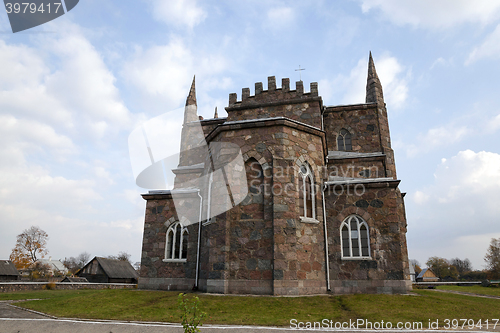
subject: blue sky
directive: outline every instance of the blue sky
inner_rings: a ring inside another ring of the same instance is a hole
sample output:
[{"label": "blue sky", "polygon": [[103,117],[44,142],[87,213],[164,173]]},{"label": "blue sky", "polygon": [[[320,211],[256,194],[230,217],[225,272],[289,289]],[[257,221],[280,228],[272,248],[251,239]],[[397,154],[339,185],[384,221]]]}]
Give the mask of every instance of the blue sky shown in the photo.
[{"label": "blue sky", "polygon": [[0,14],[0,257],[8,258],[18,233],[32,225],[38,225],[49,234],[48,253],[54,258],[75,256],[84,251],[101,256],[114,255],[121,251],[131,253],[133,262],[140,260],[145,201],[139,196],[146,191],[136,186],[128,152],[128,135],[144,121],[167,113],[171,118],[172,152],[178,148],[180,112],[194,74],[197,82],[198,112],[206,118],[211,118],[216,105],[222,117],[230,94],[249,86],[253,94],[254,82],[267,82],[267,77],[275,75],[279,86],[283,77],[299,81],[298,66],[303,67],[302,78],[307,92],[310,82],[318,82],[325,106],[364,102],[368,55],[371,50],[384,90],[401,191],[406,192],[409,256],[423,263],[431,256],[469,258],[476,270],[484,268],[483,258],[491,238],[500,236],[500,110],[498,99],[500,88],[500,2],[488,0],[403,1],[399,0],[307,1],[83,0],[70,12],[50,23],[12,35],[6,13]]}]

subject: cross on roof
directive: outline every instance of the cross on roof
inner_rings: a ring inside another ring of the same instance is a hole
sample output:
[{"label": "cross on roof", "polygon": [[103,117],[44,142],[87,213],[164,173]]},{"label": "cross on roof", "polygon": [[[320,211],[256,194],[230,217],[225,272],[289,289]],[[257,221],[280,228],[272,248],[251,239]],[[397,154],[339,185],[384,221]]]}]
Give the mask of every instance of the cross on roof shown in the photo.
[{"label": "cross on roof", "polygon": [[299,75],[300,81],[302,81],[301,78],[301,71],[305,70],[305,68],[301,68],[299,64],[299,69],[295,69],[295,71],[299,71]]}]

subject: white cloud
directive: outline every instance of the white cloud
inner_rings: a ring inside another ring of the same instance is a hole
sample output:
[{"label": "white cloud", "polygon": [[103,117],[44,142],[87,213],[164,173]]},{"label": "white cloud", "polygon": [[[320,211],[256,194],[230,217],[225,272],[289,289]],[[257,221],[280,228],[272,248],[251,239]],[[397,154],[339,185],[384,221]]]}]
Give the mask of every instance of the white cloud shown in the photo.
[{"label": "white cloud", "polygon": [[413,199],[418,205],[423,204],[428,201],[429,197],[429,195],[425,193],[420,191],[416,191],[414,194]]},{"label": "white cloud", "polygon": [[[385,55],[375,61],[376,70],[382,85],[384,94],[384,99],[390,109],[397,109],[403,107],[408,97],[408,80],[411,75],[410,71],[400,64],[397,58]],[[331,81],[327,80],[320,81],[319,86],[321,90],[321,94],[327,98],[335,91],[340,92],[343,94],[340,104],[347,104],[364,103],[366,95],[366,87],[368,67],[368,59],[360,59],[357,64],[351,71],[348,76],[340,75]]]},{"label": "white cloud", "polygon": [[460,141],[472,131],[467,126],[458,126],[454,124],[448,124],[448,125],[430,129],[424,134],[419,134],[416,139],[417,143],[406,146],[406,152],[408,157],[414,157],[422,153],[428,152],[437,148],[444,147]]},{"label": "white cloud", "polygon": [[470,53],[468,58],[465,63],[467,65],[484,58],[492,58],[496,59],[500,58],[500,23],[493,32],[487,36],[481,45],[477,47]]},{"label": "white cloud", "polygon": [[465,0],[442,0],[438,1],[432,0],[406,1],[394,0],[360,0],[362,11],[366,13],[372,10],[376,9],[380,10],[387,19],[399,25],[409,24],[416,27],[433,28],[448,28],[459,24],[470,23],[488,24],[499,18],[500,10],[500,2],[488,0],[477,0],[473,1]]},{"label": "white cloud", "polygon": [[199,106],[211,98],[204,93],[213,89],[221,89],[233,83],[229,78],[221,77],[221,73],[229,67],[231,62],[224,54],[216,53],[208,54],[204,52],[195,53],[187,47],[181,39],[173,37],[169,44],[163,45],[155,45],[147,49],[138,48],[132,59],[125,63],[122,74],[130,84],[144,95],[143,99],[148,103],[152,103],[151,108],[158,109],[167,112],[177,108],[185,102],[194,74],[196,74],[196,86]]},{"label": "white cloud", "polygon": [[419,190],[411,197],[415,205],[408,205],[409,215],[413,217],[409,222],[409,243],[419,244],[420,259],[424,256],[439,256],[449,258],[458,256],[463,258],[467,257],[472,260],[476,269],[482,268],[482,258],[491,237],[500,234],[500,226],[497,222],[500,215],[499,197],[500,189],[500,154],[489,152],[477,152],[466,150],[460,152],[451,158],[442,160],[435,173],[435,182],[430,186]]},{"label": "white cloud", "polygon": [[174,40],[169,45],[154,46],[147,50],[138,50],[133,60],[125,64],[123,74],[130,82],[147,95],[152,96],[159,95],[164,96],[174,105],[178,105],[186,98],[193,74],[194,58],[189,49],[179,40]]},{"label": "white cloud", "polygon": [[267,10],[267,20],[265,24],[266,27],[270,27],[273,30],[277,30],[281,31],[284,29],[290,29],[294,22],[295,18],[295,12],[293,8],[289,7],[277,7]]},{"label": "white cloud", "polygon": [[[14,244],[16,235],[32,225],[38,225],[50,234],[49,249],[56,256],[71,256],[86,249],[92,253],[96,249],[104,249],[116,240],[116,247],[123,246],[119,251],[126,250],[119,237],[128,245],[132,237],[140,247],[140,235],[132,222],[124,223],[128,216],[137,216],[138,209],[134,207],[122,207],[117,211],[108,210],[118,195],[102,191],[108,186],[115,185],[128,166],[121,161],[126,138],[121,142],[122,148],[105,151],[99,150],[105,143],[120,147],[116,140],[124,130],[128,130],[135,119],[125,106],[115,85],[115,78],[104,62],[101,54],[84,35],[79,27],[65,21],[58,22],[60,34],[39,35],[27,46],[20,43],[0,40],[0,60],[5,68],[0,77],[0,130],[2,142],[0,146],[0,212],[1,230],[0,253],[7,257]],[[103,221],[108,225],[107,230],[99,231],[99,243],[91,244],[96,232],[96,224]],[[100,161],[95,157],[101,154],[110,160]],[[82,237],[87,244],[76,245]]]},{"label": "white cloud", "polygon": [[206,19],[207,15],[206,11],[203,8],[199,7],[196,0],[177,0],[173,1],[157,0],[151,0],[153,16],[156,20],[161,21],[167,24],[182,27],[187,27],[191,29],[195,26],[201,23]]},{"label": "white cloud", "polygon": [[65,107],[73,112],[75,118],[82,118],[88,125],[93,134],[100,138],[104,136],[106,130],[128,128],[131,124],[131,115],[121,100],[118,89],[114,86],[115,77],[107,68],[103,61],[102,57],[85,37],[79,33],[77,28],[70,27],[70,31],[60,39],[52,39],[45,46],[63,60],[60,69],[46,78],[47,91],[65,104]]}]

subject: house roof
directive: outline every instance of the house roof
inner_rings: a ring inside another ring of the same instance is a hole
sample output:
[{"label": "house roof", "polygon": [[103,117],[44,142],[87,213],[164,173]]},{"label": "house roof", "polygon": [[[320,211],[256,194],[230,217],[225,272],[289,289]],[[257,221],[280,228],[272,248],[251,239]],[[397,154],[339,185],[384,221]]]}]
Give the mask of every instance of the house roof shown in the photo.
[{"label": "house roof", "polygon": [[65,273],[69,271],[68,270],[60,260],[53,260],[50,258],[48,259],[39,259],[38,261],[42,263],[43,264],[49,265],[52,270],[57,270],[57,271]]},{"label": "house roof", "polygon": [[132,278],[137,279],[139,275],[136,271],[130,264],[128,261],[124,261],[120,260],[104,258],[100,257],[96,257],[93,259],[97,260],[104,271],[109,278]]},{"label": "house roof", "polygon": [[[430,277],[438,277],[428,268],[424,268],[417,277],[418,278],[424,278],[425,273],[428,271],[432,274]],[[426,278],[430,278],[428,277],[430,276],[426,277]]]},{"label": "house roof", "polygon": [[11,276],[13,275],[18,276],[19,274],[14,264],[9,260],[0,260],[0,276]]}]

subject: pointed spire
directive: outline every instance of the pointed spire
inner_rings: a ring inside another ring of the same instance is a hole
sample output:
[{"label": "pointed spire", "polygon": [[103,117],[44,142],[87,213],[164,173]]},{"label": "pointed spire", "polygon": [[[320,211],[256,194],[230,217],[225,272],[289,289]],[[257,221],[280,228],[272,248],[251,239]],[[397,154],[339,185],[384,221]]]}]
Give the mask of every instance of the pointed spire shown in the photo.
[{"label": "pointed spire", "polygon": [[186,106],[191,105],[197,105],[196,96],[195,80],[195,76],[193,76],[193,79],[189,94],[186,100]]},{"label": "pointed spire", "polygon": [[218,118],[217,106],[216,108],[215,106],[215,109],[214,118]]},{"label": "pointed spire", "polygon": [[377,103],[384,104],[384,100],[382,86],[378,77],[372,56],[371,50],[369,56],[368,73],[366,91],[366,103]]},{"label": "pointed spire", "polygon": [[195,86],[195,76],[194,76],[190,90],[186,100],[186,102],[184,114],[184,123],[186,123],[194,121],[199,120],[197,113],[196,89]]}]

